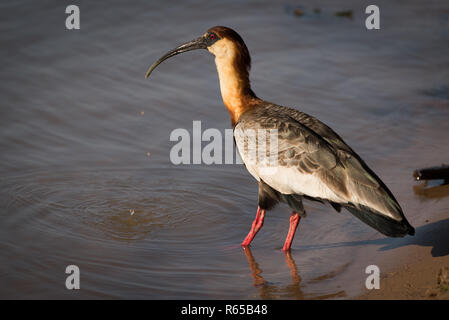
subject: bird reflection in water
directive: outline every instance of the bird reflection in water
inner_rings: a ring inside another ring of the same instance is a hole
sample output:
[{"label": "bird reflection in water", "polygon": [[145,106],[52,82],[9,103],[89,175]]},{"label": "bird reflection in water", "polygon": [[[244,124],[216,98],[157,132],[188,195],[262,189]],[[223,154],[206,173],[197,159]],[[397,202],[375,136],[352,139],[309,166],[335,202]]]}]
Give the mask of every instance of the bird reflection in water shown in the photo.
[{"label": "bird reflection in water", "polygon": [[[286,264],[290,271],[292,280],[291,284],[283,286],[275,285],[264,279],[262,275],[263,271],[259,266],[255,259],[249,246],[247,247],[243,247],[243,250],[251,271],[251,275],[254,280],[254,287],[258,288],[260,299],[294,299],[298,300],[309,299],[316,300],[341,298],[346,296],[346,292],[343,290],[339,290],[325,294],[314,295],[312,294],[305,294],[300,288],[305,286],[303,285],[301,276],[299,274],[297,266],[291,254],[290,250],[284,252]],[[344,270],[348,265],[347,263],[336,270],[324,275],[311,279],[312,283],[320,281],[324,281],[333,278]]]},{"label": "bird reflection in water", "polygon": [[243,247],[243,251],[245,255],[251,270],[251,275],[254,280],[254,286],[259,289],[259,294],[261,299],[277,299],[281,298],[304,299],[304,295],[300,288],[301,278],[299,275],[296,264],[291,255],[290,251],[284,252],[286,263],[291,273],[292,283],[284,287],[274,285],[264,279],[262,275],[263,270],[259,266],[255,259],[249,246],[247,247]]}]

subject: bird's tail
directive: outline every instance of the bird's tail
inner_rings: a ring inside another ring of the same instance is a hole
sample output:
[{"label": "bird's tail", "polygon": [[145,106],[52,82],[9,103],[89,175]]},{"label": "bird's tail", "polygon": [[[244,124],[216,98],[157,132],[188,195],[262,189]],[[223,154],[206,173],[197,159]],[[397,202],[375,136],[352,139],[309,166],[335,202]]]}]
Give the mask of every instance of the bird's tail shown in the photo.
[{"label": "bird's tail", "polygon": [[355,216],[384,235],[391,237],[403,237],[408,234],[409,235],[415,235],[415,230],[405,218],[399,221],[391,218],[376,211],[368,207],[361,205],[355,206],[351,204],[345,204],[344,207]]},{"label": "bird's tail", "polygon": [[402,237],[408,234],[413,236],[415,231],[405,217],[401,208],[394,196],[385,184],[380,179],[363,161],[359,156],[354,153],[353,156],[346,160],[340,176],[346,177],[344,185],[349,195],[344,202],[339,204],[343,206],[355,216],[384,235],[392,237]]}]

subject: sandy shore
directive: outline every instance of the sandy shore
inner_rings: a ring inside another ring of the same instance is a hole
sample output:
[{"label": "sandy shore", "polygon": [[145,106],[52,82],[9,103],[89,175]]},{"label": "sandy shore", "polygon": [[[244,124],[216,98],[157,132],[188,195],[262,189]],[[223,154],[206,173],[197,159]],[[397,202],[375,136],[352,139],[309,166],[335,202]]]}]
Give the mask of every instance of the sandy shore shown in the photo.
[{"label": "sandy shore", "polygon": [[[429,257],[429,249],[415,248],[413,255],[420,257],[404,264],[394,269],[381,278],[380,289],[371,291],[358,297],[358,299],[427,299],[442,299],[449,300],[449,292],[447,284],[448,277],[442,277],[442,270],[449,267],[449,256],[435,258]],[[439,282],[440,277],[444,282]]]},{"label": "sandy shore", "polygon": [[[380,289],[376,290],[370,290],[358,297],[358,299],[444,299],[449,300],[449,210],[446,215],[442,217],[438,217],[435,221],[428,221],[422,226],[418,227],[415,237],[409,237],[406,241],[411,242],[392,251],[387,258],[396,261],[390,270],[386,270],[381,276]],[[445,201],[449,204],[449,199],[443,191],[449,191],[449,186],[435,188],[435,192],[426,194],[431,197],[437,194],[441,195],[441,201]]]}]

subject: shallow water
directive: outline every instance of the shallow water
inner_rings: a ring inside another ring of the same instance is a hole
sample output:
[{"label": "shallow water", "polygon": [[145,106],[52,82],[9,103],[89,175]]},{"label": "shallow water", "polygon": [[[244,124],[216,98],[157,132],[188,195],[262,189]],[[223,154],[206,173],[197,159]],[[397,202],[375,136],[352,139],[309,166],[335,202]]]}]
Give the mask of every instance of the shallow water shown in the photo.
[{"label": "shallow water", "polygon": [[[447,198],[425,199],[413,192],[412,172],[415,168],[438,165],[448,161],[449,101],[449,5],[444,1],[428,1],[425,8],[420,1],[399,2],[377,1],[381,11],[381,31],[366,31],[364,8],[371,3],[323,1],[279,2],[220,3],[188,1],[173,6],[161,1],[106,2],[79,1],[81,12],[81,31],[69,31],[64,28],[66,4],[49,1],[3,1],[0,5],[0,100],[0,263],[0,298],[151,298],[155,299],[212,298],[248,299],[257,298],[309,299],[353,297],[363,289],[367,264],[389,265],[395,261],[383,261],[384,250],[394,250],[395,244],[407,245],[407,239],[386,239],[345,212],[340,214],[325,206],[307,202],[308,217],[302,220],[290,256],[280,252],[288,227],[289,210],[282,205],[271,212],[249,251],[239,246],[249,229],[257,207],[257,184],[241,165],[171,165],[169,155],[171,147],[170,132],[178,127],[192,131],[192,120],[201,120],[203,128],[230,128],[228,113],[222,105],[213,58],[205,52],[193,52],[173,58],[157,68],[149,81],[143,78],[148,66],[164,52],[183,42],[195,38],[213,25],[227,25],[239,31],[253,55],[253,90],[263,99],[294,107],[315,116],[334,128],[365,160],[392,190],[418,234],[427,219],[433,221],[449,209]],[[65,288],[65,267],[74,263],[81,269],[81,291],[70,291]],[[334,17],[334,11],[353,9],[354,19]],[[307,13],[299,18],[292,11],[299,6]],[[319,14],[312,13],[315,7],[322,8]]]}]

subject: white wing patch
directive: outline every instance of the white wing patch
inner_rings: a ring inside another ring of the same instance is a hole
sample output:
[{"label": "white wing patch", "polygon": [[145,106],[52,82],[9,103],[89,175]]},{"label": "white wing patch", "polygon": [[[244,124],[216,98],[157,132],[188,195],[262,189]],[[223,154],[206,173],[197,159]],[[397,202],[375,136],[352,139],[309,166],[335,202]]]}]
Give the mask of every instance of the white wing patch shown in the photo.
[{"label": "white wing patch", "polygon": [[258,181],[260,181],[259,175],[258,175],[256,170],[255,169],[255,162],[254,165],[249,165],[254,162],[249,160],[249,152],[245,152],[245,146],[247,142],[244,141],[248,139],[248,138],[245,134],[244,130],[243,130],[237,125],[234,130],[234,136],[239,153],[242,160],[245,164],[246,168],[251,175]]},{"label": "white wing patch", "polygon": [[326,199],[336,202],[344,202],[344,199],[339,197],[318,177],[313,174],[304,174],[300,172],[294,167],[287,167],[278,165],[271,153],[267,156],[258,159],[255,150],[248,147],[248,139],[251,139],[246,132],[237,125],[234,131],[234,135],[237,147],[241,157],[249,173],[258,181],[262,180],[272,188],[284,194],[291,194],[306,195],[312,197]]}]

